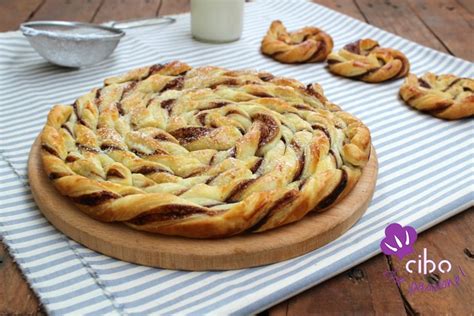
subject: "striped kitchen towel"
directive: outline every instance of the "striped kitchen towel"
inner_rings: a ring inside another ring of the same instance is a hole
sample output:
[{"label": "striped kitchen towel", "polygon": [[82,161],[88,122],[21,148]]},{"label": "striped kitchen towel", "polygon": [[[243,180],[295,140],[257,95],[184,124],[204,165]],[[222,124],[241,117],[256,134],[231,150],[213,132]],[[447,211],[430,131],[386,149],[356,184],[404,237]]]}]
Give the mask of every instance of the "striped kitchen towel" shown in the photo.
[{"label": "striped kitchen towel", "polygon": [[[409,57],[414,73],[421,74],[427,71],[472,76],[473,64],[419,45],[318,5],[297,1],[261,1],[246,5],[244,33],[241,41],[219,45],[201,43],[191,40],[189,14],[177,16],[177,23],[159,28],[144,27],[130,31],[110,58],[94,66],[78,70],[60,68],[49,64],[39,57],[18,32],[0,34],[0,235],[47,311],[54,314],[74,313],[119,314],[187,314],[222,313],[245,314],[260,311],[327,279],[379,253],[379,244],[387,224],[393,222],[409,224],[422,231],[474,204],[474,120],[443,121],[410,109],[397,97],[401,80],[374,85],[333,76],[324,68],[324,64],[283,65],[259,54],[259,43],[272,20],[281,19],[290,30],[309,25],[317,25],[332,35],[337,49],[361,37],[376,38],[382,45],[399,49]],[[371,130],[380,165],[376,191],[369,209],[357,224],[337,240],[315,251],[291,260],[262,267],[232,271],[192,272],[165,270],[135,265],[107,257],[89,250],[64,236],[47,222],[36,207],[28,186],[26,164],[30,146],[44,124],[47,112],[56,103],[70,103],[78,96],[101,84],[103,79],[138,66],[169,61],[177,59],[195,66],[212,64],[236,69],[253,68],[269,71],[277,75],[293,77],[306,83],[315,82],[321,83],[328,98],[362,119]]]}]

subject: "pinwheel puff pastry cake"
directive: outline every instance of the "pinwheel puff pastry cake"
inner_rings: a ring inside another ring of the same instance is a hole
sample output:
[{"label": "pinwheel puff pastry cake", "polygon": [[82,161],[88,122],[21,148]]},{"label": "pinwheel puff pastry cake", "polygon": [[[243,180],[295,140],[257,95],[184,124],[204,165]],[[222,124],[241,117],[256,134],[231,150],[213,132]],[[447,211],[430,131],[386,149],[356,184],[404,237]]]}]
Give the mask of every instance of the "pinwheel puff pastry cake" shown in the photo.
[{"label": "pinwheel puff pastry cake", "polygon": [[317,84],[304,85],[296,80],[275,77],[268,73],[248,71],[233,71],[215,67],[192,68],[180,61],[137,69],[123,75],[105,80],[105,85],[79,98],[71,105],[56,105],[51,111],[41,136],[42,156],[45,171],[59,192],[73,201],[82,211],[99,220],[109,222],[122,222],[136,229],[165,234],[201,238],[215,238],[229,236],[246,231],[260,232],[299,220],[309,212],[326,209],[342,198],[354,187],[369,157],[371,144],[369,131],[360,121],[327,100]]}]

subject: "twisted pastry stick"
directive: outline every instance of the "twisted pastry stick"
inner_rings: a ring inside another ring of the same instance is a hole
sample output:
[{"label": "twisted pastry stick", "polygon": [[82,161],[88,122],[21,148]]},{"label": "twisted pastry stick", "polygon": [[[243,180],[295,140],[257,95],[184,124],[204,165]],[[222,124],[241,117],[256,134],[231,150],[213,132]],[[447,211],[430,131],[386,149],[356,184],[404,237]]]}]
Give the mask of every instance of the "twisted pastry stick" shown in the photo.
[{"label": "twisted pastry stick", "polygon": [[262,53],[271,57],[283,63],[304,63],[324,61],[333,48],[333,42],[331,36],[316,27],[306,27],[300,30],[293,32],[288,32],[281,21],[276,20],[272,22],[268,31],[261,44],[261,49]]},{"label": "twisted pastry stick", "polygon": [[80,97],[71,105],[56,105],[51,111],[41,136],[42,156],[45,171],[60,193],[70,198],[82,211],[99,220],[109,222],[118,221],[140,230],[165,234],[201,238],[226,237],[246,231],[260,232],[296,221],[312,210],[321,211],[336,203],[350,191],[357,181],[370,153],[370,135],[368,129],[358,120],[327,100],[316,83],[306,86],[295,80],[275,77],[268,73],[249,71],[232,71],[216,67],[192,68],[180,61],[167,64],[141,68],[121,76],[105,79],[105,86]]},{"label": "twisted pastry stick", "polygon": [[409,75],[403,84],[400,89],[400,95],[407,104],[417,109],[428,113],[439,118],[453,120],[473,116],[474,114],[474,80],[469,78],[460,78],[451,74],[437,75],[429,72],[419,78],[413,74]]},{"label": "twisted pastry stick", "polygon": [[397,50],[389,48],[380,48],[378,42],[371,39],[362,39],[352,43],[348,44],[336,53],[331,53],[327,59],[329,70],[333,73],[342,76],[360,80],[372,83],[376,83],[392,79],[404,77],[408,74],[410,65],[408,60],[404,54]]}]

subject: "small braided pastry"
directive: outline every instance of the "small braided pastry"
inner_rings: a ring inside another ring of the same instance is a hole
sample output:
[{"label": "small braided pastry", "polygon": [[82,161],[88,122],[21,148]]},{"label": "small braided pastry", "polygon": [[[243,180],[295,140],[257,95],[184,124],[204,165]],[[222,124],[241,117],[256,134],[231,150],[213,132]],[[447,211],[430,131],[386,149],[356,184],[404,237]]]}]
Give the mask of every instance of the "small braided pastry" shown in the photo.
[{"label": "small braided pastry", "polygon": [[429,72],[418,78],[415,74],[410,74],[400,88],[400,96],[407,104],[421,111],[426,112],[436,117],[449,120],[459,119],[469,117],[474,115],[474,79],[466,78],[462,78],[449,74],[437,75]]},{"label": "small braided pastry", "polygon": [[304,27],[303,29],[293,32],[288,32],[281,21],[276,20],[271,23],[270,27],[261,44],[261,49],[262,53],[271,57],[274,59],[283,63],[308,63],[324,61],[331,51],[333,47],[333,41],[330,35],[315,27]]},{"label": "small braided pastry", "polygon": [[300,220],[307,212],[325,210],[344,197],[356,184],[369,157],[371,146],[369,130],[360,121],[327,100],[318,84],[305,85],[293,79],[277,77],[265,72],[229,70],[212,66],[193,68],[179,61],[132,70],[124,75],[105,80],[105,85],[79,98],[71,105],[56,105],[51,111],[41,136],[42,156],[45,171],[58,191],[72,200],[83,212],[96,219],[107,222],[122,222],[138,230],[197,238],[216,238],[230,236],[247,231],[260,232]]},{"label": "small braided pastry", "polygon": [[329,70],[333,73],[341,76],[372,83],[376,83],[403,77],[408,74],[410,65],[408,60],[404,54],[397,50],[389,48],[380,48],[378,42],[371,39],[362,39],[352,43],[348,44],[338,51],[330,54],[327,59]]}]

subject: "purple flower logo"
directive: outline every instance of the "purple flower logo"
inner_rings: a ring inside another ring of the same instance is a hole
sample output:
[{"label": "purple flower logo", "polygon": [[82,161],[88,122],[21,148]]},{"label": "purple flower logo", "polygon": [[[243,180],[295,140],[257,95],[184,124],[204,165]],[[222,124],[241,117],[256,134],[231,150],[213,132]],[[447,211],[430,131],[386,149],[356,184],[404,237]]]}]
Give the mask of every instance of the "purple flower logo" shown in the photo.
[{"label": "purple flower logo", "polygon": [[393,223],[386,227],[385,232],[385,238],[381,241],[380,246],[383,253],[387,255],[397,255],[399,259],[414,252],[413,245],[417,238],[417,234],[415,229],[410,226],[404,226],[404,227],[397,223]]}]

